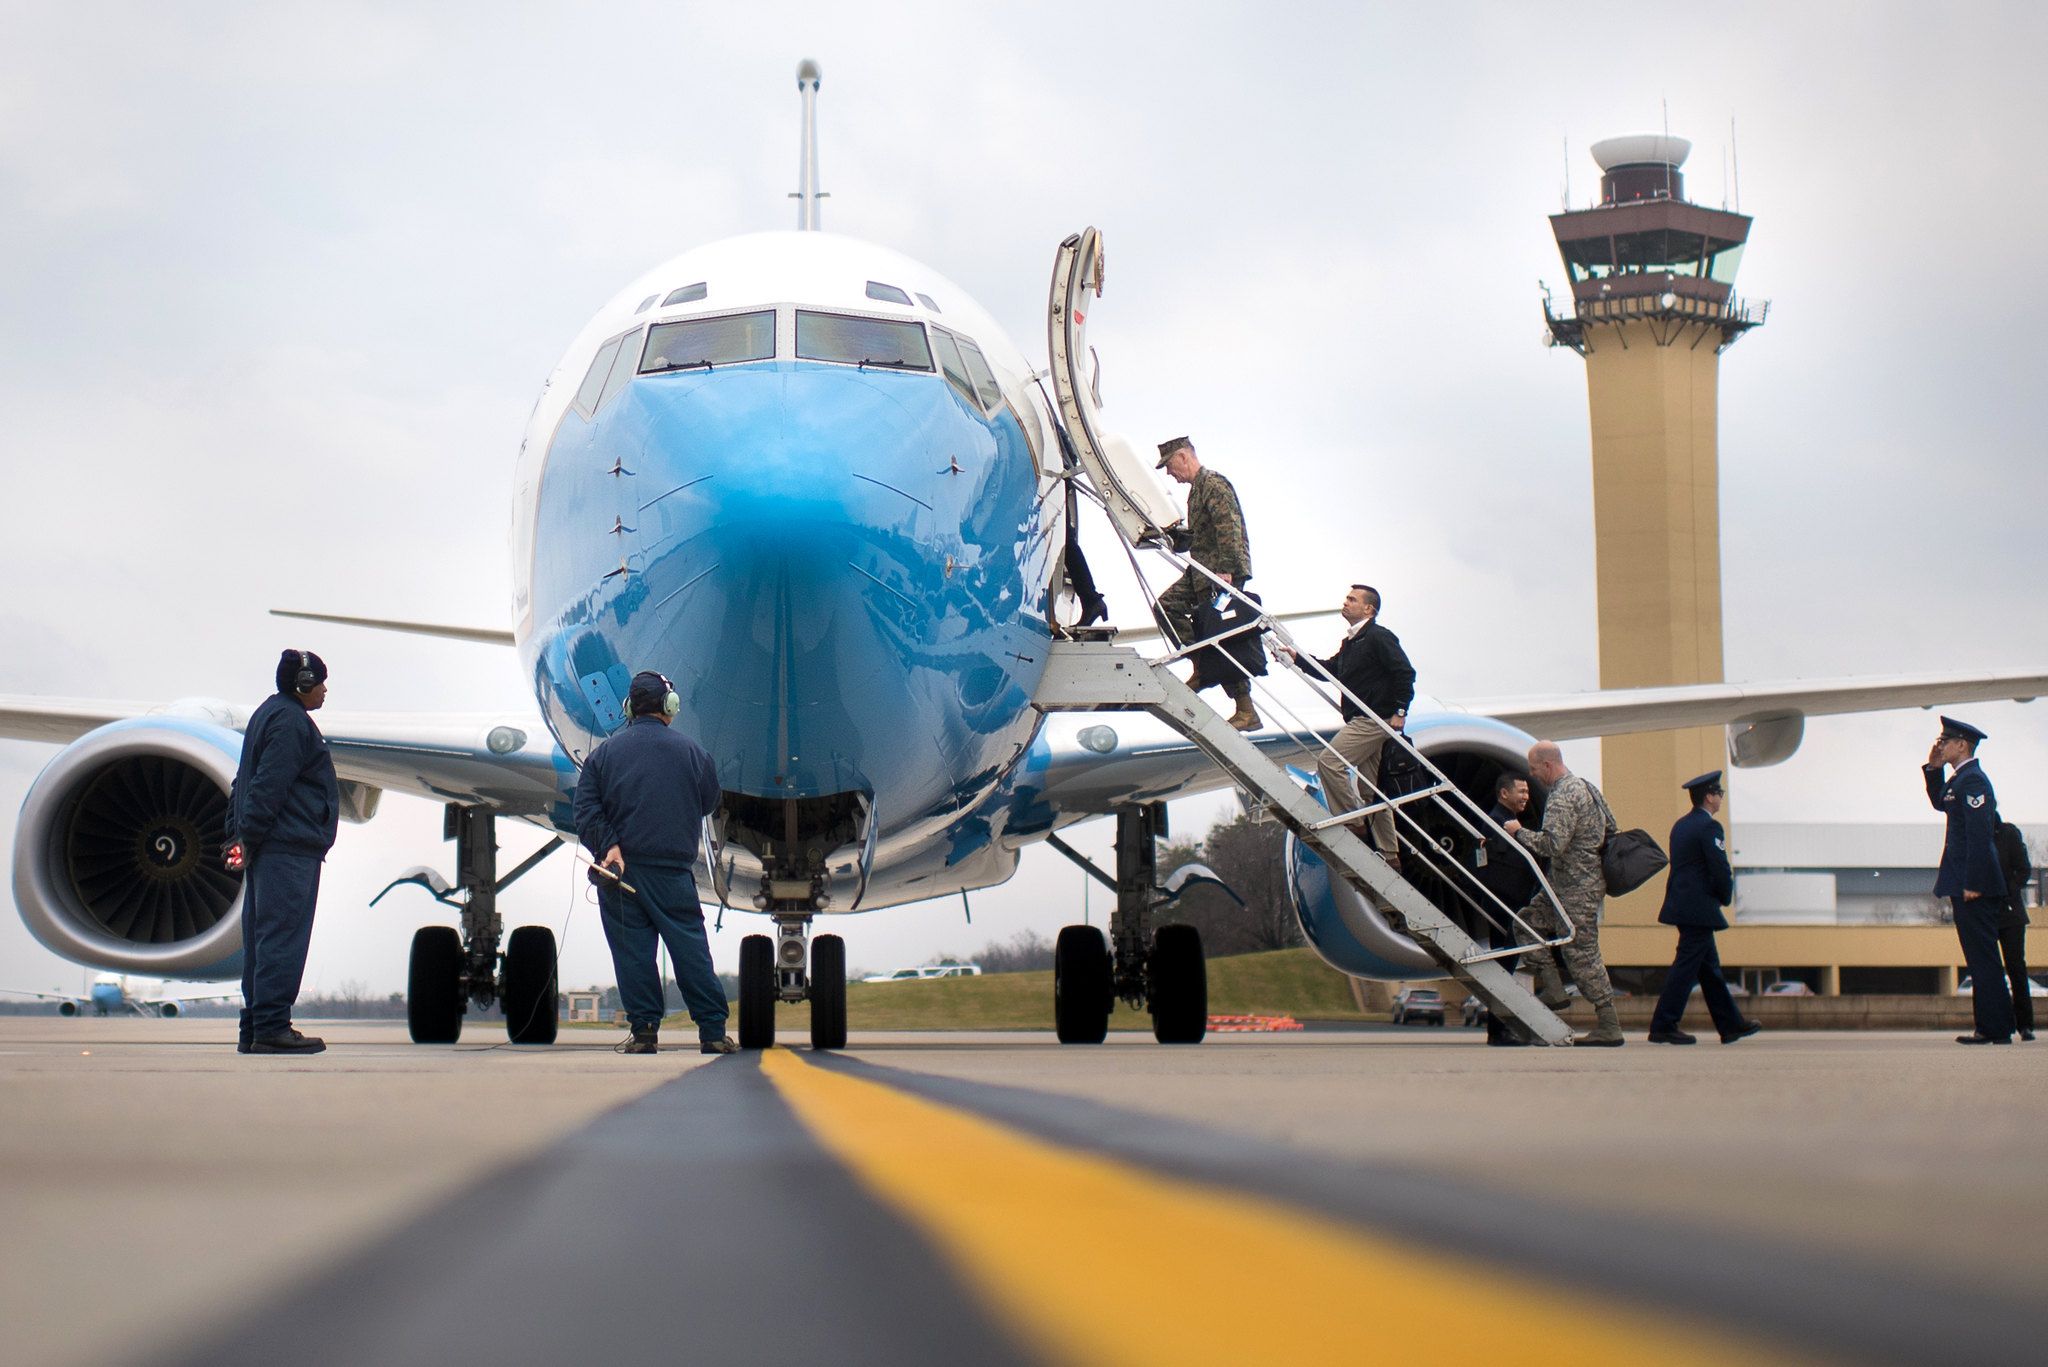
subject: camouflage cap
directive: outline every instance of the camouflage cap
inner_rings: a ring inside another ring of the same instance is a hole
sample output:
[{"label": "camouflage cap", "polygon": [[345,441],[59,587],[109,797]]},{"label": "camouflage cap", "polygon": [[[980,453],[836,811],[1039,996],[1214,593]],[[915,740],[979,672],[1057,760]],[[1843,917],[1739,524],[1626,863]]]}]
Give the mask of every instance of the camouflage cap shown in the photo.
[{"label": "camouflage cap", "polygon": [[1178,436],[1160,444],[1159,448],[1160,456],[1155,468],[1163,469],[1177,451],[1184,449],[1193,450],[1192,440],[1186,436]]}]

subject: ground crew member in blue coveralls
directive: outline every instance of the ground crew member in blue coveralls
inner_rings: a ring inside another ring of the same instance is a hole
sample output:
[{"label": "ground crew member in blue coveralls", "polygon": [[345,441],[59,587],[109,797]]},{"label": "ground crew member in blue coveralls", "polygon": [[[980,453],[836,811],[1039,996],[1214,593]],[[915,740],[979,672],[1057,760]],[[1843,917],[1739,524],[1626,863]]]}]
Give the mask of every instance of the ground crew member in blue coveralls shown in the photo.
[{"label": "ground crew member in blue coveralls", "polygon": [[1734,891],[1732,868],[1726,852],[1724,831],[1716,819],[1725,797],[1719,769],[1681,784],[1692,800],[1692,809],[1675,823],[1670,835],[1670,867],[1659,922],[1679,928],[1677,950],[1649,1026],[1649,1042],[1689,1046],[1697,1038],[1679,1028],[1692,989],[1697,985],[1724,1045],[1757,1033],[1762,1025],[1742,1016],[1721,973],[1715,934],[1728,925],[1721,908],[1732,902]]},{"label": "ground crew member in blue coveralls", "polygon": [[291,1012],[302,985],[324,856],[336,841],[340,791],[328,745],[311,716],[326,699],[328,669],[316,653],[288,649],[282,653],[275,672],[276,692],[257,707],[245,727],[238,771],[230,797],[226,866],[244,872],[242,1006],[237,1051],[246,1054],[312,1054],[325,1050],[322,1038],[303,1035],[291,1025]]},{"label": "ground crew member in blue coveralls", "polygon": [[[1946,816],[1945,842],[1934,889],[1935,896],[1950,898],[1957,932],[1972,979],[1974,1032],[1956,1037],[1963,1044],[2011,1044],[2015,1026],[2013,1004],[2000,959],[1998,924],[2008,893],[1993,837],[1998,818],[1995,791],[1976,759],[1977,747],[1987,736],[1977,727],[1943,716],[1940,734],[1922,771],[1929,802]],[[1944,767],[1953,772],[1944,782]]]},{"label": "ground crew member in blue coveralls", "polygon": [[665,998],[657,967],[657,943],[666,943],[686,1008],[699,1033],[702,1054],[736,1053],[739,1045],[726,1033],[727,1003],[713,966],[693,870],[699,852],[703,818],[718,808],[721,792],[714,763],[701,745],[670,727],[682,704],[665,676],[644,670],[630,681],[628,725],[600,744],[583,764],[574,796],[574,818],[580,842],[611,877],[594,876],[604,930],[613,956],[620,997],[632,1031],[619,1053],[655,1054]]}]

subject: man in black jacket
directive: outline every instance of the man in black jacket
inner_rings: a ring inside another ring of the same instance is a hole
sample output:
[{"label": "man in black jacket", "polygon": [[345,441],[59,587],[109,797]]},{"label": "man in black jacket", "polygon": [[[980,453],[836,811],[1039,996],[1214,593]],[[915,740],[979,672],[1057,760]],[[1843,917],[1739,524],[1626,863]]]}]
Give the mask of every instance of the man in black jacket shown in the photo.
[{"label": "man in black jacket", "polygon": [[[1475,864],[1475,878],[1500,904],[1486,906],[1485,927],[1470,927],[1476,939],[1483,937],[1493,949],[1505,948],[1518,942],[1509,913],[1520,913],[1538,893],[1537,869],[1504,829],[1508,822],[1520,820],[1530,806],[1531,790],[1527,778],[1512,771],[1503,771],[1495,782],[1495,799],[1489,814],[1491,826],[1484,831],[1483,862]],[[1487,1043],[1494,1046],[1524,1045],[1528,1042],[1488,1010],[1485,1020]],[[1519,955],[1499,960],[1502,969],[1512,975],[1517,969]]]},{"label": "man in black jacket", "polygon": [[630,723],[599,745],[583,764],[574,795],[574,818],[580,841],[611,878],[597,877],[600,910],[631,1035],[618,1052],[655,1054],[665,998],[656,964],[657,943],[666,943],[686,1007],[699,1032],[702,1054],[733,1053],[739,1046],[726,1034],[727,1004],[711,958],[693,867],[698,857],[703,819],[719,806],[721,791],[714,763],[702,746],[669,726],[680,710],[680,700],[664,675],[645,670],[633,677],[629,690]]},{"label": "man in black jacket", "polygon": [[308,1054],[323,1051],[325,1042],[293,1029],[290,1014],[299,992],[310,941],[322,864],[336,837],[339,811],[338,783],[327,744],[310,714],[325,704],[328,669],[316,653],[286,649],[276,666],[276,693],[259,705],[246,724],[238,771],[230,801],[228,866],[244,871],[242,1007],[237,1051],[256,1054]]},{"label": "man in black jacket", "polygon": [[[1333,814],[1356,810],[1364,805],[1350,772],[1355,770],[1376,785],[1388,729],[1402,730],[1414,694],[1415,672],[1396,635],[1376,621],[1382,600],[1376,588],[1354,583],[1345,596],[1339,612],[1350,628],[1334,656],[1313,662],[1366,704],[1376,716],[1367,716],[1346,696],[1340,695],[1340,713],[1344,724],[1333,738],[1317,764],[1327,809]],[[1398,867],[1400,860],[1392,811],[1384,806],[1369,818],[1373,842],[1389,864]],[[1363,839],[1366,821],[1351,822],[1351,829]]]},{"label": "man in black jacket", "polygon": [[1677,1045],[1695,1044],[1697,1038],[1679,1028],[1692,989],[1698,987],[1724,1045],[1759,1032],[1759,1023],[1743,1018],[1722,976],[1714,934],[1728,925],[1721,908],[1732,902],[1734,892],[1732,868],[1726,852],[1724,831],[1715,818],[1723,803],[1722,771],[1714,770],[1685,783],[1693,808],[1675,823],[1670,836],[1670,867],[1659,921],[1679,928],[1677,949],[1649,1027],[1649,1042]]}]

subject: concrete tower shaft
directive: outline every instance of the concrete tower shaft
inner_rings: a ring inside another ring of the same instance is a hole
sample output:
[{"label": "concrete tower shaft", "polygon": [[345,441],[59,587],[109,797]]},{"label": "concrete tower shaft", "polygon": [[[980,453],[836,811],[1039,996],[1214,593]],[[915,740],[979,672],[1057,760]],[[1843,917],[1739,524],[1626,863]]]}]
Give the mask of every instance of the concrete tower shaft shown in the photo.
[{"label": "concrete tower shaft", "polygon": [[[1572,284],[1572,310],[1563,316],[1544,306],[1552,342],[1575,350],[1586,362],[1592,456],[1601,687],[1622,689],[1723,681],[1717,418],[1719,355],[1760,321],[1734,294],[1734,276],[1750,227],[1748,217],[1686,203],[1681,169],[1690,144],[1665,134],[1637,134],[1594,145],[1603,172],[1601,205],[1551,216],[1552,227]],[[1622,825],[1647,828],[1660,838],[1690,803],[1678,785],[1692,775],[1727,765],[1725,736],[1719,727],[1603,740],[1602,785]],[[1655,920],[1660,882],[1612,905],[1611,918],[1621,925]]]}]

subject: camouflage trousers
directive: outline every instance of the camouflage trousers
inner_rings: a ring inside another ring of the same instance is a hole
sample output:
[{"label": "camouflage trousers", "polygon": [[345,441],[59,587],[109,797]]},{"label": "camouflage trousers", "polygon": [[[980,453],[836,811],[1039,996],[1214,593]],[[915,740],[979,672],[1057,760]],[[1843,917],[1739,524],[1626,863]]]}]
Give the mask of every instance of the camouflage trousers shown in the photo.
[{"label": "camouflage trousers", "polygon": [[[1214,583],[1192,566],[1159,597],[1158,606],[1166,627],[1177,644],[1184,645],[1202,639],[1195,627],[1195,615],[1219,593]],[[1214,680],[1231,699],[1250,696],[1250,682],[1238,670],[1225,663],[1223,677]],[[1205,651],[1197,654],[1212,655],[1219,652]]]},{"label": "camouflage trousers", "polygon": [[[1555,951],[1562,960],[1568,978],[1577,985],[1584,1000],[1597,1007],[1612,1001],[1613,990],[1600,950],[1598,935],[1598,917],[1604,901],[1604,888],[1584,891],[1557,886],[1558,899],[1573,931],[1573,939]],[[1552,935],[1563,932],[1555,913],[1546,900],[1539,897],[1522,910],[1522,919],[1537,929]]]}]

